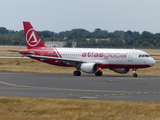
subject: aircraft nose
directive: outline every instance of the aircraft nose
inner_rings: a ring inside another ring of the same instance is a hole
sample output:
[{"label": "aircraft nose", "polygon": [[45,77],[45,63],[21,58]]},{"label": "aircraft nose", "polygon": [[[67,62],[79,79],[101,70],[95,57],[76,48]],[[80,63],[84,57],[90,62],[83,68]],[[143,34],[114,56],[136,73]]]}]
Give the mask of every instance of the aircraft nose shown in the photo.
[{"label": "aircraft nose", "polygon": [[155,61],[153,58],[150,60],[150,66],[154,66],[156,62]]}]

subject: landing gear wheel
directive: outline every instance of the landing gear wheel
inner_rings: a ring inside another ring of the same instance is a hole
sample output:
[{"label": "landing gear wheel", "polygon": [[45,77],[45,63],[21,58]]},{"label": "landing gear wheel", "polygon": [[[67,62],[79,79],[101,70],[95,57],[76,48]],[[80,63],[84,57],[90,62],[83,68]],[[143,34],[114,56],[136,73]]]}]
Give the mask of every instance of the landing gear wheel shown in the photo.
[{"label": "landing gear wheel", "polygon": [[133,76],[134,77],[138,77],[138,74],[134,73]]},{"label": "landing gear wheel", "polygon": [[81,71],[77,70],[73,72],[73,75],[76,76],[80,76],[81,75]]},{"label": "landing gear wheel", "polygon": [[102,74],[102,71],[97,71],[95,74],[95,76],[102,76],[103,72]]},{"label": "landing gear wheel", "polygon": [[137,75],[136,72],[137,68],[132,68],[133,72],[133,77],[138,77],[138,73]]}]

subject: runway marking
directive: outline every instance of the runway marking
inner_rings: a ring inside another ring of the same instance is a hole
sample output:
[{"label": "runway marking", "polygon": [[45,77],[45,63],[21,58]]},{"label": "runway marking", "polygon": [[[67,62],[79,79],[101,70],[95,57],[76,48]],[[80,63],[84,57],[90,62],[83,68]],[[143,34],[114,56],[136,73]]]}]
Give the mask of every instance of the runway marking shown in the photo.
[{"label": "runway marking", "polygon": [[112,94],[108,94],[98,95],[98,94],[91,97],[87,97],[89,96],[85,97],[85,96],[80,98],[84,98],[91,99],[93,98],[107,96],[105,97],[110,96],[123,96],[128,95],[132,95],[136,94],[134,95],[147,94],[160,94],[160,92],[142,92],[126,91],[115,91],[99,90],[90,90],[76,89],[72,89],[58,88],[42,87],[31,86],[21,85],[13,84],[1,81],[0,82],[0,83],[6,85],[15,87],[19,87],[17,88],[1,87],[0,88],[1,89],[26,89],[31,90],[29,89],[39,90],[43,90],[41,89],[46,90],[52,90],[67,91],[72,91],[87,92],[92,92],[107,93],[114,93]]},{"label": "runway marking", "polygon": [[128,95],[132,95],[134,93],[127,93]]},{"label": "runway marking", "polygon": [[135,80],[140,79],[146,79],[144,78],[116,78],[119,79],[137,79]]},{"label": "runway marking", "polygon": [[104,94],[104,96],[109,96],[109,94]]},{"label": "runway marking", "polygon": [[99,97],[108,96],[118,96],[131,95],[140,95],[145,94],[143,95],[148,94],[160,94],[160,92],[132,92],[130,93],[129,91],[128,93],[124,93],[114,94],[108,94],[98,95],[94,95],[97,96],[101,96]]},{"label": "runway marking", "polygon": [[79,98],[83,99],[96,99],[98,97],[91,97],[86,96],[82,97]]},{"label": "runway marking", "polygon": [[98,97],[101,95],[94,95]]},{"label": "runway marking", "polygon": [[[157,92],[152,92],[154,94]],[[158,91],[158,93],[159,93],[159,92]]]},{"label": "runway marking", "polygon": [[90,90],[76,89],[69,89],[61,88],[57,88],[43,87],[29,86],[23,85],[11,84],[6,82],[0,81],[1,84],[4,84],[9,86],[20,87],[30,88],[39,89],[49,90],[53,90],[66,91],[75,91],[88,92],[113,92],[117,93],[124,92],[129,92],[127,91],[114,91],[100,90]]}]

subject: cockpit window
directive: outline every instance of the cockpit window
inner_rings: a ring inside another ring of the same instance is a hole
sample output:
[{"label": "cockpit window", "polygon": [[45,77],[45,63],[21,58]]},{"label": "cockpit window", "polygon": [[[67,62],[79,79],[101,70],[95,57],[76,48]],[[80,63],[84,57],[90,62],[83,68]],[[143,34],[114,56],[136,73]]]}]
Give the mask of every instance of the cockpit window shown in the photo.
[{"label": "cockpit window", "polygon": [[149,55],[145,54],[141,55],[138,56],[140,57],[151,57]]}]

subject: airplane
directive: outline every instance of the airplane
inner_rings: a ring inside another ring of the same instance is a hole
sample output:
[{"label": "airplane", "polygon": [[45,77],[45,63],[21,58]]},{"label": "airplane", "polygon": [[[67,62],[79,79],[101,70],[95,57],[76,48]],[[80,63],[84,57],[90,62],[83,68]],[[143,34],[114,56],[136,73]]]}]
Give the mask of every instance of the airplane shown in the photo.
[{"label": "airplane", "polygon": [[53,65],[59,66],[74,67],[77,69],[73,72],[74,77],[75,76],[79,76],[81,75],[81,71],[87,73],[94,73],[96,77],[97,76],[102,76],[102,69],[107,68],[117,73],[123,74],[127,74],[132,68],[133,72],[133,77],[138,77],[138,75],[136,72],[137,69],[143,68],[147,68],[155,65],[155,60],[151,57],[145,52],[140,50],[130,49],[107,49],[79,48],[50,48],[45,46],[40,38],[37,33],[32,26],[30,22],[24,20],[23,24],[26,43],[27,49],[20,50],[19,52],[23,57],[26,56],[39,61]]}]

